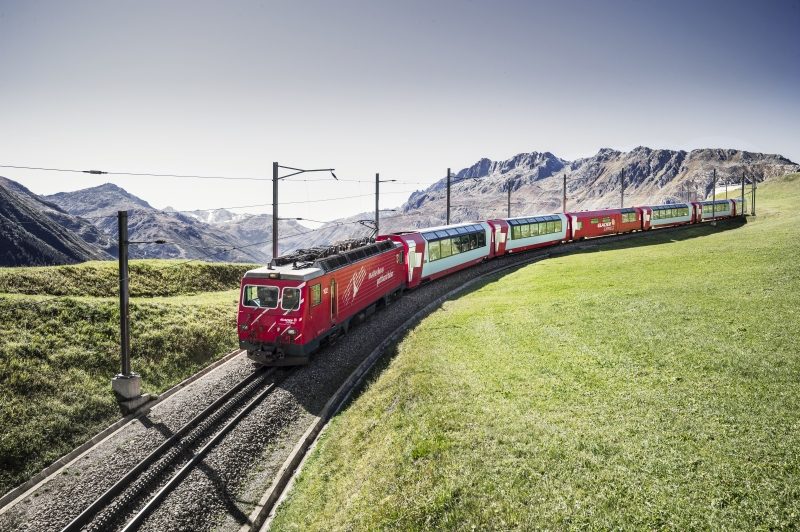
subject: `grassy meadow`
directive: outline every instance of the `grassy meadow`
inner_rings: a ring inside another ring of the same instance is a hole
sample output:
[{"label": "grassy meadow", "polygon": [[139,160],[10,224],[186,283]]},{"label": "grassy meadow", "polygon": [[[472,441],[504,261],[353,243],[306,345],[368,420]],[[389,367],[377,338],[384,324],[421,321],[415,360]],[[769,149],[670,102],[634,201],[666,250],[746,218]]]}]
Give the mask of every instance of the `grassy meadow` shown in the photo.
[{"label": "grassy meadow", "polygon": [[446,303],[405,337],[393,358],[352,403],[331,422],[273,523],[276,530],[567,529],[758,529],[797,528],[800,521],[800,173],[764,184],[759,190],[758,215],[743,224],[694,227],[678,233],[652,233],[646,240],[602,245],[587,252],[551,258],[490,281],[463,297]]},{"label": "grassy meadow", "polygon": [[[91,262],[72,266],[17,268],[0,268],[0,494],[22,482],[121,416],[111,389],[110,380],[119,370],[119,325],[117,262]],[[130,262],[131,299],[130,303],[132,368],[142,376],[145,392],[160,393],[237,346],[235,328],[239,277],[254,265],[145,260]]]}]

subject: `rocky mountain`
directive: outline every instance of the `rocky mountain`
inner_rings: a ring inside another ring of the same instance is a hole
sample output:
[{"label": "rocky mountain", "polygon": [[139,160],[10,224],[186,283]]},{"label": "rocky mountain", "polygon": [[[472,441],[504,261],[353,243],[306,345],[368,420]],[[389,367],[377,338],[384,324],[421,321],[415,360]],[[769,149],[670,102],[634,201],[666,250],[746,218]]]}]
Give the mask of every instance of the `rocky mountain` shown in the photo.
[{"label": "rocky mountain", "polygon": [[102,232],[109,235],[117,235],[117,210],[127,210],[129,239],[133,241],[167,240],[167,244],[137,244],[129,246],[129,257],[134,258],[173,258],[239,262],[264,262],[269,260],[257,246],[249,246],[253,242],[244,242],[216,226],[201,221],[196,217],[172,210],[171,212],[156,209],[144,200],[111,183],[107,183],[96,187],[51,195],[44,197],[72,215],[85,216]]},{"label": "rocky mountain", "polygon": [[[88,217],[97,228],[107,235],[117,235],[117,210],[127,210],[129,214],[128,227],[130,240],[142,241],[167,240],[168,244],[137,244],[129,247],[130,258],[181,258],[220,261],[266,263],[271,256],[272,215],[239,214],[223,209],[207,211],[199,210],[184,212],[169,208],[162,210],[154,208],[144,200],[111,183],[72,192],[64,192],[45,197],[71,214]],[[308,230],[293,220],[280,221],[281,249],[292,249],[293,243],[291,236]]]},{"label": "rocky mountain", "polygon": [[[621,194],[620,179],[624,170],[625,186],[625,205],[657,204],[706,198],[711,190],[714,169],[718,185],[726,182],[739,183],[743,174],[750,180],[763,181],[772,177],[800,170],[799,165],[779,155],[724,149],[701,149],[688,152],[638,147],[628,152],[604,148],[591,157],[568,161],[547,152],[523,153],[502,161],[494,161],[484,158],[451,176],[451,221],[456,222],[507,216],[509,188],[511,191],[511,216],[561,211],[562,207],[563,181],[566,175],[567,189],[567,211],[619,207]],[[446,204],[446,179],[441,179],[426,189],[413,193],[397,213],[387,215],[381,222],[381,232],[427,227],[444,224]],[[354,217],[338,220],[305,237],[308,246],[369,234],[367,229],[347,222],[361,218],[373,218],[373,213],[363,213]]]},{"label": "rocky mountain", "polygon": [[[200,221],[211,224],[221,224],[241,220],[253,215],[237,213],[230,210],[222,208],[224,209],[180,211],[186,215],[195,218]],[[170,207],[164,209],[165,212],[177,212]]]},{"label": "rocky mountain", "polygon": [[50,202],[45,201],[18,183],[0,176],[0,248],[3,252],[0,256],[0,266],[47,265],[76,263],[91,260],[112,258],[108,251],[114,247],[114,243],[108,237],[87,221],[69,214]]}]

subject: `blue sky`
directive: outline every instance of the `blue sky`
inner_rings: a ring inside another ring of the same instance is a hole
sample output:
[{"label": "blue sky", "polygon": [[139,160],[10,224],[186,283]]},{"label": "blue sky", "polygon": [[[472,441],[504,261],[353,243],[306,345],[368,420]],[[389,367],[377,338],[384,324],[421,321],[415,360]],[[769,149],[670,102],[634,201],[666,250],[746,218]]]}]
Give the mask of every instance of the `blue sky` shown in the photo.
[{"label": "blue sky", "polygon": [[[426,184],[483,156],[501,160],[523,151],[549,151],[568,159],[592,155],[601,147],[629,149],[638,145],[677,149],[726,147],[778,153],[800,162],[800,2],[511,1],[107,2],[0,2],[0,164],[172,173],[270,177],[272,160],[297,167],[336,167],[339,177],[369,180],[379,171],[386,178]],[[147,178],[113,178],[7,170],[1,172],[41,194],[114,182],[160,207],[209,208],[271,202],[270,183],[189,181]],[[328,219],[373,208],[369,183],[285,181],[281,187],[281,201],[301,201],[363,195],[350,200],[286,205],[280,214]],[[398,205],[417,184],[386,183],[381,206]]]}]

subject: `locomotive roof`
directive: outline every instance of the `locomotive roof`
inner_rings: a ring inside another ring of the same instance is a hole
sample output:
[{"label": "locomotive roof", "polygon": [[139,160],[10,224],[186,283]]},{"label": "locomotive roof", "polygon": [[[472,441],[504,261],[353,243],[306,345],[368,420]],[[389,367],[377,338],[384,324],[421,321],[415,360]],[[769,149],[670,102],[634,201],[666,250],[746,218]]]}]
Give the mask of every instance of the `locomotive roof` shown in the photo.
[{"label": "locomotive roof", "polygon": [[307,281],[320,276],[324,273],[320,268],[313,267],[296,269],[291,266],[284,265],[271,267],[266,266],[247,271],[244,276],[246,278],[267,278],[293,280]]},{"label": "locomotive roof", "polygon": [[[396,244],[390,239],[350,248],[344,244],[339,244],[324,248],[316,248],[308,250],[300,250],[273,260],[270,265],[251,270],[245,273],[244,278],[268,278],[306,281],[366,258],[395,248]],[[347,249],[344,251],[337,251],[341,249]]]}]

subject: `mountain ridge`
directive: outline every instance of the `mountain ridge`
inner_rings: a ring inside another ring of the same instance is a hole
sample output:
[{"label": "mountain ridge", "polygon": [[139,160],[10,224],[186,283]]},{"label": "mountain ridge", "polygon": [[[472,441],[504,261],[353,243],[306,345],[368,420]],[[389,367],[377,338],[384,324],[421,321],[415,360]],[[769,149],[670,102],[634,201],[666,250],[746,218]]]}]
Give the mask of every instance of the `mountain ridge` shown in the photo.
[{"label": "mountain ridge", "polygon": [[[626,205],[667,203],[707,197],[712,187],[712,171],[716,171],[718,183],[738,181],[743,174],[758,182],[800,169],[799,165],[780,155],[719,148],[673,150],[638,146],[627,152],[603,147],[595,155],[568,161],[548,151],[521,152],[499,161],[484,157],[451,175],[451,223],[507,216],[510,189],[512,216],[561,211],[564,177],[567,183],[567,210],[619,207],[623,171]],[[271,256],[272,217],[268,214],[237,213],[224,209],[181,211],[154,208],[145,200],[112,183],[40,197],[10,179],[0,178],[4,191],[0,207],[15,204],[16,214],[2,219],[13,239],[4,245],[25,247],[23,224],[14,228],[14,220],[25,220],[34,213],[45,243],[60,238],[77,249],[75,257],[52,249],[32,235],[34,245],[29,258],[36,264],[35,249],[42,250],[42,260],[74,261],[112,257],[116,255],[117,210],[128,210],[130,238],[143,241],[167,240],[167,244],[141,244],[130,247],[131,258],[177,258],[239,262],[267,262]],[[446,177],[412,193],[396,212],[381,218],[381,233],[439,225],[445,222]],[[371,211],[337,219],[313,231],[293,220],[280,221],[281,247],[283,252],[371,234],[371,229],[355,222],[374,217]],[[49,226],[56,223],[63,231]]]},{"label": "mountain ridge", "polygon": [[4,252],[0,257],[0,266],[11,266],[69,264],[92,260],[111,259],[108,250],[113,246],[108,238],[86,221],[65,212],[52,203],[43,200],[19,183],[4,177],[0,177],[0,247]]}]

